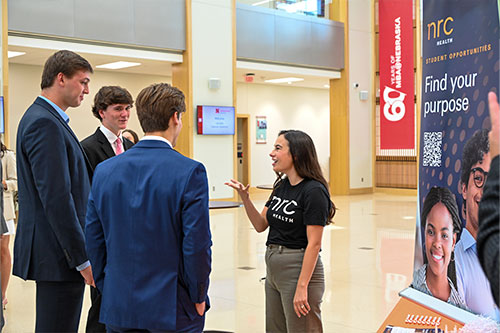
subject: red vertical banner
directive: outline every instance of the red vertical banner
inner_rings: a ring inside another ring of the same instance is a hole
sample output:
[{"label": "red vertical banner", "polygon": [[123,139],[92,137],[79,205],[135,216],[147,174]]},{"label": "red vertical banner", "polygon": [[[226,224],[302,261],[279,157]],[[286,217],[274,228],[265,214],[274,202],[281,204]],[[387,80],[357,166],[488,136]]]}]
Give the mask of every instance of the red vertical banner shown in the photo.
[{"label": "red vertical banner", "polygon": [[412,8],[413,2],[409,0],[379,0],[379,58],[380,80],[380,149],[415,149],[415,119],[414,96],[413,26]]}]

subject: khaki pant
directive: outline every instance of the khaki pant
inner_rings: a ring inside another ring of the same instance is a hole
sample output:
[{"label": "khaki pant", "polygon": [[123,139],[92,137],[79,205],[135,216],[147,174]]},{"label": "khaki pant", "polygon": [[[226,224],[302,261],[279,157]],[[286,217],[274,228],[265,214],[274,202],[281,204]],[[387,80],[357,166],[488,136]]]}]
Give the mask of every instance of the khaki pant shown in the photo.
[{"label": "khaki pant", "polygon": [[266,274],[265,290],[266,296],[266,332],[271,333],[288,333],[323,332],[320,306],[325,289],[323,265],[319,255],[317,263],[308,286],[308,302],[312,310],[305,316],[298,317],[294,310],[293,301],[298,280],[301,270],[305,249],[291,249],[277,245],[269,245],[267,249],[265,258],[267,267]]}]

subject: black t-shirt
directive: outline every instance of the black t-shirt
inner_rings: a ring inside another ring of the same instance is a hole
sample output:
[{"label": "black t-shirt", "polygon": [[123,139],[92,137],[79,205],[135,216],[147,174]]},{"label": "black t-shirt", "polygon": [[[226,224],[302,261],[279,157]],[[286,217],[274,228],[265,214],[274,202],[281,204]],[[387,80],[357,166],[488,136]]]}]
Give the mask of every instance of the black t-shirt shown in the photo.
[{"label": "black t-shirt", "polygon": [[275,244],[294,249],[306,248],[308,243],[306,229],[306,225],[316,225],[325,226],[328,218],[330,206],[330,202],[328,193],[325,187],[319,181],[305,179],[293,187],[287,178],[285,178],[271,196],[265,205],[268,209],[266,215],[270,228],[266,245]]}]

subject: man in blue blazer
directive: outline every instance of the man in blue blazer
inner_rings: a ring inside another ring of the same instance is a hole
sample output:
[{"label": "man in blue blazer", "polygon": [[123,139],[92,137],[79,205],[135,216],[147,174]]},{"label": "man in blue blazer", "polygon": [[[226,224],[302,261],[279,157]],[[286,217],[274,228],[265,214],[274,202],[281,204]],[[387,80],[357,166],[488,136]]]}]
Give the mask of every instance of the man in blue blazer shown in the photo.
[{"label": "man in blue blazer", "polygon": [[106,324],[108,332],[122,332],[127,331],[202,332],[204,324],[204,314],[208,306],[208,289],[211,266],[211,236],[209,224],[207,175],[203,165],[173,150],[182,126],[181,116],[185,110],[184,96],[181,91],[167,84],[156,84],[143,89],[137,97],[136,106],[138,118],[146,135],[135,145],[124,153],[100,163],[95,170],[86,218],[86,241],[97,287],[102,293],[100,321]]},{"label": "man in blue blazer", "polygon": [[13,274],[22,278],[36,281],[36,332],[77,332],[79,322],[85,283],[93,284],[92,272],[85,247],[84,230],[85,215],[89,191],[89,166],[80,143],[68,124],[69,118],[65,112],[69,107],[76,107],[80,105],[85,95],[89,93],[89,84],[92,67],[84,58],[70,51],[59,51],[49,57],[44,66],[41,85],[42,93],[27,110],[20,121],[17,134],[17,160],[19,207],[19,218],[14,248]]}]

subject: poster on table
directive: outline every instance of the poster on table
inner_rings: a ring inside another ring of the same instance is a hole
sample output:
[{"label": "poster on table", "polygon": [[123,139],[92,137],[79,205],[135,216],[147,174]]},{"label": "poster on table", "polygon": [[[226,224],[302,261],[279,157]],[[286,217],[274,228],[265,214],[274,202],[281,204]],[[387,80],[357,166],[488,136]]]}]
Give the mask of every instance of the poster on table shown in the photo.
[{"label": "poster on table", "polygon": [[488,137],[490,126],[487,97],[489,91],[499,92],[499,21],[497,0],[423,0],[422,33],[422,91],[418,196],[419,200],[414,272],[412,287],[470,312],[499,320],[499,313],[491,295],[490,287],[477,259],[476,238],[478,223],[478,204],[481,198],[483,185],[488,173],[490,163]]}]

